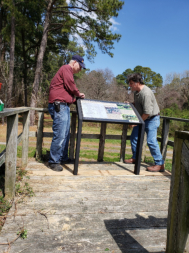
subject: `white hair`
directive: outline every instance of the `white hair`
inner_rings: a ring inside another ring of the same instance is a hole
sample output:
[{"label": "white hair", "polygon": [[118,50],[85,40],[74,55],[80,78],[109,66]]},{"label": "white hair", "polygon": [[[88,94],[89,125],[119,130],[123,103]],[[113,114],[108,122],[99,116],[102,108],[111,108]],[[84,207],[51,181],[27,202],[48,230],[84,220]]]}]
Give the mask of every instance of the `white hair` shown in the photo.
[{"label": "white hair", "polygon": [[74,62],[76,61],[74,60],[70,60],[69,64],[73,63]]}]

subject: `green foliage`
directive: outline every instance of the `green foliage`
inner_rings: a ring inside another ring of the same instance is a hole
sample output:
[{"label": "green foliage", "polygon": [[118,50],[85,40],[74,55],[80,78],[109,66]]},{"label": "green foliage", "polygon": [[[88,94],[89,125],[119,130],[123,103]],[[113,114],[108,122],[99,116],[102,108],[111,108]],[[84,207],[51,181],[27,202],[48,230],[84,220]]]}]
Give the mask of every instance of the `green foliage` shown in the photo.
[{"label": "green foliage", "polygon": [[32,197],[35,195],[33,191],[32,187],[30,187],[28,182],[25,182],[24,185],[19,184],[21,183],[16,183],[15,186],[16,195],[22,196],[21,195]]},{"label": "green foliage", "polygon": [[27,171],[23,169],[17,169],[16,172],[16,181],[21,181],[23,178],[27,173]]},{"label": "green foliage", "polygon": [[0,196],[0,215],[1,217],[4,213],[8,212],[12,205],[11,204],[9,201],[5,200],[3,196]]},{"label": "green foliage", "polygon": [[[44,56],[39,60],[43,62],[40,71],[40,78],[37,90],[39,98],[39,106],[46,106],[48,98],[48,91],[51,80],[61,65],[68,63],[74,53],[83,56],[86,54],[88,59],[92,61],[96,55],[95,45],[98,45],[102,52],[107,54],[113,58],[114,42],[118,42],[122,35],[111,32],[112,28],[111,17],[117,17],[124,3],[125,2],[118,0],[107,0],[99,1],[89,0],[87,1],[83,0],[79,1],[75,0],[70,1],[68,6],[66,0],[54,0],[51,7],[47,11],[47,7],[50,1],[41,0],[15,1],[5,0],[1,2],[0,31],[2,42],[1,52],[5,53],[10,51],[10,45],[11,17],[14,16],[16,25],[15,59],[14,80],[14,105],[19,106],[28,105],[30,101],[35,77],[35,72],[40,46],[45,45],[42,49]],[[42,41],[46,14],[49,14],[50,19],[47,27],[48,31],[47,45]],[[76,79],[81,77],[85,71],[83,71],[75,76]]]},{"label": "green foliage", "polygon": [[118,84],[121,84],[127,87],[128,87],[128,83],[127,78],[128,75],[134,73],[140,73],[142,74],[145,85],[146,85],[151,88],[154,89],[161,87],[162,87],[163,81],[163,79],[161,75],[160,74],[153,71],[148,67],[144,67],[137,65],[133,70],[129,68],[130,69],[127,69],[121,74],[117,76],[116,77]]},{"label": "green foliage", "polygon": [[0,148],[0,154],[6,147],[6,145],[2,145],[1,143]]},{"label": "green foliage", "polygon": [[[177,104],[173,104],[170,108],[166,108],[162,110],[161,111],[161,115],[164,116],[176,118],[187,119],[189,119],[189,110],[186,109],[182,110],[179,109]],[[175,130],[180,131],[189,131],[189,123],[177,121],[171,120],[170,123],[169,130],[169,134],[170,136],[174,136]],[[162,125],[158,130],[158,134],[161,134],[162,129]]]},{"label": "green foliage", "polygon": [[21,235],[19,236],[23,239],[27,238],[27,232],[29,232],[25,229],[22,230],[17,232],[17,235]]}]

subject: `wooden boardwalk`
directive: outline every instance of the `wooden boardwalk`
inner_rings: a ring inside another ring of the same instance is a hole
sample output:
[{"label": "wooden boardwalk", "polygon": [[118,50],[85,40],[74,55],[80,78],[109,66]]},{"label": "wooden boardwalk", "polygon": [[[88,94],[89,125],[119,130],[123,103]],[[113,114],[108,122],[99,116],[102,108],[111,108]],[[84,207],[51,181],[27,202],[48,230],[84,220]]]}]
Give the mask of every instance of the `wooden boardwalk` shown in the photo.
[{"label": "wooden boardwalk", "polygon": [[145,171],[146,164],[141,165],[141,175],[137,176],[133,174],[134,166],[121,163],[102,163],[88,162],[80,164],[78,176],[72,176],[73,165],[66,165],[63,172],[53,172],[42,163],[30,162],[27,168],[30,177],[29,182],[35,192],[35,196],[13,206],[9,212],[6,222],[1,232],[0,243],[10,242],[17,237],[17,233],[23,227],[28,230],[26,239],[19,238],[13,243],[7,252],[8,246],[0,246],[0,252],[21,253],[56,253],[60,252],[69,253],[88,253],[92,252],[99,253],[103,252],[120,253],[130,253],[165,252],[166,242],[166,229],[168,204],[170,185],[170,174],[166,172],[164,173],[150,173]]}]

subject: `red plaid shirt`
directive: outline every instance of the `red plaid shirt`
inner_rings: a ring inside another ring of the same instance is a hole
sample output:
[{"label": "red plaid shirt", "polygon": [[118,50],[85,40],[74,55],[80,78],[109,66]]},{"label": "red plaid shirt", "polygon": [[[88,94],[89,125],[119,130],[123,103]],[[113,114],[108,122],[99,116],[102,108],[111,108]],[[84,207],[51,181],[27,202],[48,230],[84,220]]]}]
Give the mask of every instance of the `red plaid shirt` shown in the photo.
[{"label": "red plaid shirt", "polygon": [[80,94],[79,90],[78,90],[74,81],[73,75],[73,71],[70,65],[63,65],[58,71],[55,75],[51,82],[50,86],[49,95],[49,103],[53,103],[55,101],[65,102],[69,104],[70,104],[76,101],[75,100],[74,96],[77,96],[77,98]]}]

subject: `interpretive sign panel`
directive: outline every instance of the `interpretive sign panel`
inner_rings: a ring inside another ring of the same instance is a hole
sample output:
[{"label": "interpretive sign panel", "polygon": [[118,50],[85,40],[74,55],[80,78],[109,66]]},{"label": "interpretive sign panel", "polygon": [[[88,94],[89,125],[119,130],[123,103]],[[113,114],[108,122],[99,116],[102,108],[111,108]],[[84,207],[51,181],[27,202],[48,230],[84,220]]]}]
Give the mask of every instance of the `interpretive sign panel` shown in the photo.
[{"label": "interpretive sign panel", "polygon": [[110,119],[111,120],[129,122],[136,122],[134,123],[140,122],[137,115],[136,114],[130,104],[124,103],[106,102],[102,101],[88,100],[80,100],[81,104],[81,108],[83,116],[83,119],[96,119],[102,120],[102,119],[106,120]]},{"label": "interpretive sign panel", "polygon": [[[126,103],[110,102],[94,100],[89,100],[77,99],[78,124],[77,142],[75,156],[74,173],[72,174],[77,175],[78,171],[80,145],[82,133],[82,122],[97,122],[118,124],[131,125],[138,125],[138,134],[137,151],[135,165],[134,173],[139,175],[140,171],[141,154],[142,150],[142,144],[144,136],[144,122],[136,109],[132,104]],[[104,138],[101,133],[100,139]]]}]

